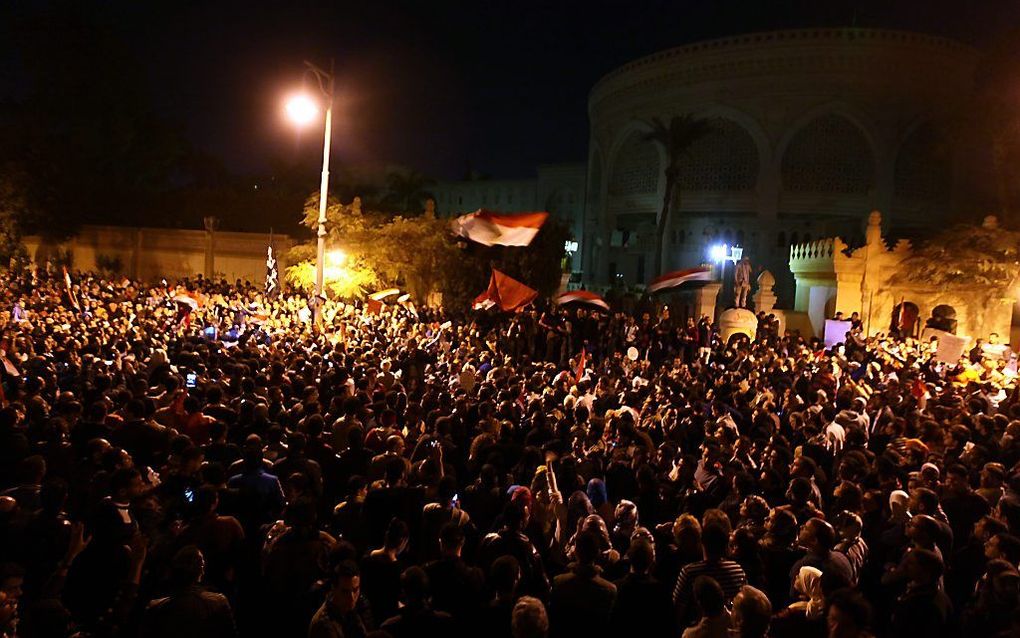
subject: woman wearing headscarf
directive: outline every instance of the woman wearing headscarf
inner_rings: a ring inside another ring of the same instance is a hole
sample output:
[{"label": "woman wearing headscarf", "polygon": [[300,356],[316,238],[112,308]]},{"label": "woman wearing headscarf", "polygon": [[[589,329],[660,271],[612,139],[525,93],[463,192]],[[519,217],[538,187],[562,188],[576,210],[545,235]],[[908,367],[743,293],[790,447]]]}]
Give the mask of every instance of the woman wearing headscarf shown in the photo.
[{"label": "woman wearing headscarf", "polygon": [[822,572],[815,567],[805,566],[799,570],[793,586],[799,599],[774,617],[770,634],[771,638],[823,638],[827,632],[824,595],[822,589]]}]

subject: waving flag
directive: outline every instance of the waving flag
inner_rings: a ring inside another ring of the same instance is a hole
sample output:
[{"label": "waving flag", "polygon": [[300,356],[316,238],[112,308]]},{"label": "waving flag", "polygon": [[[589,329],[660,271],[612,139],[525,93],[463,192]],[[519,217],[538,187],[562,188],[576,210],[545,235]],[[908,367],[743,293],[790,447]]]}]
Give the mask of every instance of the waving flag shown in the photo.
[{"label": "waving flag", "polygon": [[188,307],[192,310],[197,310],[200,304],[196,298],[186,292],[182,292],[177,294],[172,298],[174,302]]},{"label": "waving flag", "polygon": [[453,222],[453,231],[458,235],[487,246],[497,245],[508,246],[528,246],[537,234],[548,217],[548,212],[535,212],[508,214],[498,213],[484,209],[456,218]]},{"label": "waving flag", "polygon": [[582,290],[571,291],[563,292],[556,297],[555,302],[560,305],[570,303],[582,303],[598,307],[608,311],[610,308],[607,302],[599,295],[590,291]]},{"label": "waving flag", "polygon": [[66,266],[63,266],[63,274],[65,285],[70,303],[75,309],[80,311],[81,308],[76,295],[73,290],[70,274]]},{"label": "waving flag", "polygon": [[663,290],[678,286],[689,281],[711,281],[713,278],[711,267],[707,266],[699,266],[699,267],[667,273],[652,280],[647,289],[649,293],[653,293]]},{"label": "waving flag", "polygon": [[488,289],[476,298],[473,304],[474,309],[486,309],[497,306],[502,310],[508,312],[522,309],[533,301],[538,295],[537,291],[493,268]]},{"label": "waving flag", "polygon": [[376,292],[369,295],[369,299],[375,301],[383,301],[389,297],[400,294],[400,290],[397,288],[390,288]]},{"label": "waving flag", "polygon": [[266,263],[267,271],[265,285],[265,296],[271,299],[277,297],[279,290],[279,280],[278,263],[273,254],[273,248],[271,243],[267,248],[267,258]]},{"label": "waving flag", "polygon": [[582,348],[578,362],[574,380],[575,384],[580,382],[584,375],[587,362],[587,358],[586,349]]}]

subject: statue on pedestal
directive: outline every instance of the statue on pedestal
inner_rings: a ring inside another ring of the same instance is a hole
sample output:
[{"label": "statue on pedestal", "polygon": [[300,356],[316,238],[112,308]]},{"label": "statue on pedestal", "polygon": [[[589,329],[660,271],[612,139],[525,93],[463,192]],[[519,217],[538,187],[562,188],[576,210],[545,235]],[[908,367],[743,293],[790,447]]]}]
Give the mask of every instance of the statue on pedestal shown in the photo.
[{"label": "statue on pedestal", "polygon": [[735,265],[734,278],[735,308],[747,308],[747,298],[750,291],[750,281],[752,269],[751,264],[748,258],[744,257]]}]

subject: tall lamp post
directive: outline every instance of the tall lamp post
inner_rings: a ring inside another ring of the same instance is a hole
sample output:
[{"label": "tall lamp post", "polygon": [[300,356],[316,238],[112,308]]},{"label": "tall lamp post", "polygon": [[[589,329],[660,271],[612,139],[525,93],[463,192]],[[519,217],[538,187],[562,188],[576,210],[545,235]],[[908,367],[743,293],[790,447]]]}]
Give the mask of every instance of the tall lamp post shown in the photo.
[{"label": "tall lamp post", "polygon": [[[315,75],[320,90],[325,100],[325,116],[323,154],[320,188],[316,262],[316,275],[312,308],[313,312],[313,325],[318,325],[321,317],[321,305],[323,296],[326,228],[331,134],[333,100],[335,85],[335,78],[331,68],[329,73],[306,60],[305,65],[310,72]],[[286,111],[291,120],[297,124],[304,125],[311,123],[316,117],[319,110],[315,100],[304,94],[300,94],[291,98],[286,105]]]}]

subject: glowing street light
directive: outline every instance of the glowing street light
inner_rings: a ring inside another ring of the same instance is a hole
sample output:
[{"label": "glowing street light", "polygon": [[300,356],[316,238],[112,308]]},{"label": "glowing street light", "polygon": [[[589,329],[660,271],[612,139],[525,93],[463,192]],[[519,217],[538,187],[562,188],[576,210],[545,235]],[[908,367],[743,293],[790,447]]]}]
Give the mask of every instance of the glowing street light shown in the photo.
[{"label": "glowing street light", "polygon": [[346,253],[341,249],[332,249],[326,255],[326,263],[330,266],[339,266],[343,265],[347,257]]},{"label": "glowing street light", "polygon": [[709,256],[712,262],[717,263],[722,263],[726,260],[728,246],[724,244],[717,244],[709,247]]},{"label": "glowing street light", "polygon": [[348,272],[345,266],[347,255],[342,249],[332,249],[325,254],[325,259],[324,278],[333,281],[338,281],[348,277]]},{"label": "glowing street light", "polygon": [[298,94],[291,97],[287,102],[285,108],[288,117],[295,125],[304,126],[309,124],[319,115],[319,106],[311,97],[305,94]]},{"label": "glowing street light", "polygon": [[730,246],[726,244],[716,244],[709,247],[708,254],[711,261],[720,265],[720,280],[725,287],[725,267],[727,260],[735,263],[741,259],[743,251],[742,247],[736,246]]},{"label": "glowing street light", "polygon": [[[326,215],[328,195],[329,165],[332,118],[332,110],[335,82],[332,70],[328,73],[306,60],[305,65],[315,76],[326,103],[325,114],[323,156],[320,189],[316,263],[316,276],[312,308],[313,312],[313,324],[318,325],[321,315],[325,261]],[[287,114],[294,123],[301,125],[311,123],[319,113],[319,108],[315,101],[306,95],[299,95],[291,98],[286,105]]]}]

